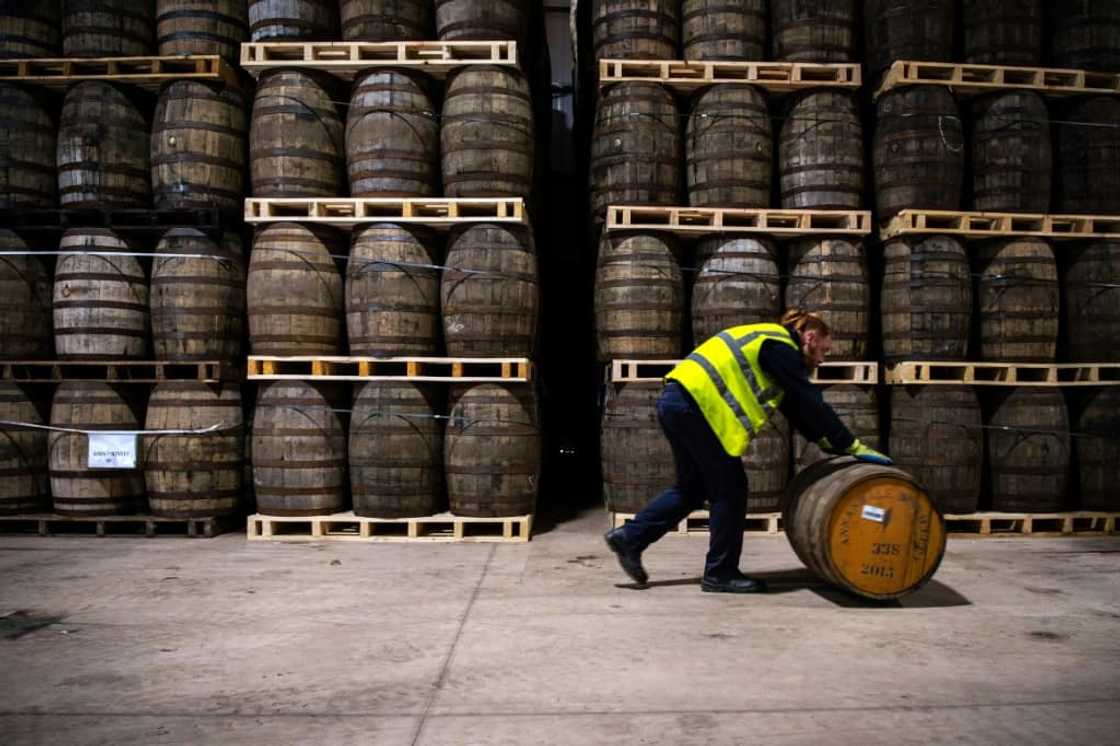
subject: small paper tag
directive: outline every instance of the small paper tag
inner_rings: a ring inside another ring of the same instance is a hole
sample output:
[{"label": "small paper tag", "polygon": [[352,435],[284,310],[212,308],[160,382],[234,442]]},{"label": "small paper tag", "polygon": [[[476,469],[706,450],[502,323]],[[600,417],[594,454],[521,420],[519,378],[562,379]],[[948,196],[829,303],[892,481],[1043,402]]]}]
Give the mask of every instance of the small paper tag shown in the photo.
[{"label": "small paper tag", "polygon": [[862,511],[862,518],[868,520],[880,523],[884,523],[887,515],[887,510],[885,509],[869,505],[864,505]]},{"label": "small paper tag", "polygon": [[87,458],[89,469],[135,469],[137,464],[137,435],[132,433],[89,433],[88,438],[88,454]]}]

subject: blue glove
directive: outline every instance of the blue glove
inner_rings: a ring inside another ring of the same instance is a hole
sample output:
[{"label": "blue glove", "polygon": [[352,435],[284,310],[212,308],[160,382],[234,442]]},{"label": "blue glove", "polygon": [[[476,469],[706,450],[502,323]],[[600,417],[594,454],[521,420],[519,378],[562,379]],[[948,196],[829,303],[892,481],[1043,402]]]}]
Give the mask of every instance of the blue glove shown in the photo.
[{"label": "blue glove", "polygon": [[887,456],[877,451],[866,446],[860,441],[857,438],[845,452],[850,455],[861,461],[882,465],[893,465],[894,462]]}]

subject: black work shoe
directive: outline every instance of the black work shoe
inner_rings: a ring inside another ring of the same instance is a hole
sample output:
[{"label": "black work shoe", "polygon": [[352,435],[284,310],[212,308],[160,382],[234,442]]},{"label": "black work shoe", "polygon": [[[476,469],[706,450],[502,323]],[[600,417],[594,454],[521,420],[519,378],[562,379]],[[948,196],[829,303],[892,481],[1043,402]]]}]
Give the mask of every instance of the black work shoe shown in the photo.
[{"label": "black work shoe", "polygon": [[623,529],[619,527],[609,531],[603,536],[608,546],[617,556],[620,564],[625,573],[637,583],[645,585],[648,580],[648,576],[641,563],[641,552],[634,549],[630,546],[624,536]]},{"label": "black work shoe", "polygon": [[734,593],[764,593],[768,589],[765,580],[750,578],[746,576],[739,576],[734,578],[723,580],[707,577],[703,577],[701,581],[701,589],[705,592]]}]

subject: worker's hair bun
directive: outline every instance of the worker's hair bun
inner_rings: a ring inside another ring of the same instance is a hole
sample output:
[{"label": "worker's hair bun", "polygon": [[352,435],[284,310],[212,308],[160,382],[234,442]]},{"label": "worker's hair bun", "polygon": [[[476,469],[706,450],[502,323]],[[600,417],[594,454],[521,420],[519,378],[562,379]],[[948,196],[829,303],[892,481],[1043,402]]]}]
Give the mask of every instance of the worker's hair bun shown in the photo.
[{"label": "worker's hair bun", "polygon": [[815,313],[809,312],[799,308],[789,308],[782,316],[780,323],[786,326],[791,326],[799,333],[806,331],[814,330],[826,335],[831,335],[831,329],[821,316]]}]

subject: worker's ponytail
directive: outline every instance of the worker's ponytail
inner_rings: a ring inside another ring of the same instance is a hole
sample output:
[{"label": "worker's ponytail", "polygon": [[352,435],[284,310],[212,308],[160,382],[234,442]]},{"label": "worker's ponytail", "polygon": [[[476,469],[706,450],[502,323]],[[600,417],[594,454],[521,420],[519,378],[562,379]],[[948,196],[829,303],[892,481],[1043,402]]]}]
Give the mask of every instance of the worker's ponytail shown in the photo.
[{"label": "worker's ponytail", "polygon": [[831,336],[831,329],[821,316],[815,313],[805,311],[799,308],[790,308],[783,315],[780,321],[782,325],[791,327],[800,334],[806,331],[816,331],[825,336]]}]

